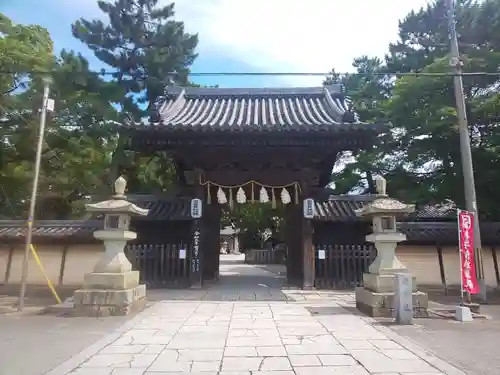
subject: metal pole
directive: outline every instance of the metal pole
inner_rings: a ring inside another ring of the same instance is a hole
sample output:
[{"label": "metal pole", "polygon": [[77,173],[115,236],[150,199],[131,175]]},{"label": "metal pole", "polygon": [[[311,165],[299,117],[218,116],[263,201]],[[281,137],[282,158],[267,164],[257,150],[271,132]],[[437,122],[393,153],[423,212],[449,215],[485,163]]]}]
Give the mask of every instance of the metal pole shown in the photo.
[{"label": "metal pole", "polygon": [[479,227],[479,219],[476,196],[473,166],[466,108],[462,77],[462,62],[460,58],[458,40],[456,31],[455,8],[455,0],[446,0],[448,15],[451,58],[449,62],[455,73],[454,80],[454,88],[457,110],[460,140],[460,149],[462,164],[464,183],[464,189],[466,210],[474,213],[475,217],[474,224],[474,238],[476,270],[480,287],[481,298],[486,301],[486,288],[483,270],[481,237]]},{"label": "metal pole", "polygon": [[22,275],[18,307],[18,311],[23,311],[27,279],[29,255],[31,246],[33,221],[35,212],[36,199],[37,193],[40,168],[42,149],[44,138],[46,120],[47,106],[49,95],[51,80],[50,78],[44,78],[43,99],[40,118],[39,133],[37,141],[32,190],[27,223],[27,227],[24,256],[22,270]]}]

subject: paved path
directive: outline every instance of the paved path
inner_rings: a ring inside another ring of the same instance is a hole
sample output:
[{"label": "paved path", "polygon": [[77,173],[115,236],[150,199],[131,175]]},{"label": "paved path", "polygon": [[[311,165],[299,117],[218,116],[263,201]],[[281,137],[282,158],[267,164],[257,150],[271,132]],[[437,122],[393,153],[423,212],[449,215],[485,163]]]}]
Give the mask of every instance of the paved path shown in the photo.
[{"label": "paved path", "polygon": [[[281,291],[278,286],[282,281],[272,272],[234,262],[222,266],[222,283],[212,290],[210,300],[171,301],[172,292],[163,292],[164,299],[134,318],[115,333],[107,336],[81,353],[52,371],[47,375],[159,375],[188,373],[230,375],[307,375],[311,374],[364,375],[372,374],[387,375],[405,374],[410,375],[464,374],[372,320],[355,313],[353,294],[326,292]],[[240,300],[241,295],[247,295],[252,289],[255,296],[269,296],[270,301]],[[285,296],[285,300],[273,300],[275,296]],[[288,299],[288,295],[304,297]],[[236,282],[236,275],[245,281]],[[262,290],[274,291],[262,295]],[[216,302],[215,296],[223,297]]]}]

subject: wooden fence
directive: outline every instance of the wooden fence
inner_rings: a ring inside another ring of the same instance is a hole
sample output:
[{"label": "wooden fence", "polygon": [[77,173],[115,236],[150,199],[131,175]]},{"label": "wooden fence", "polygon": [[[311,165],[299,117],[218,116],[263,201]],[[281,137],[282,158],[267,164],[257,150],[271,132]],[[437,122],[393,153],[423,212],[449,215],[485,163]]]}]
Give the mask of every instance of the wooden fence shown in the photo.
[{"label": "wooden fence", "polygon": [[285,250],[257,249],[249,249],[245,251],[245,263],[250,264],[260,265],[269,264],[280,264],[284,263],[285,259]]},{"label": "wooden fence", "polygon": [[362,277],[363,273],[367,272],[369,266],[374,260],[376,256],[376,251],[373,244],[345,245],[327,244],[325,245],[316,245],[316,277],[315,285],[317,288],[336,289],[351,289],[362,285]]},{"label": "wooden fence", "polygon": [[127,245],[125,253],[132,264],[133,269],[140,271],[140,275],[141,283],[145,283],[149,287],[184,287],[190,285],[189,272],[189,246],[182,244],[148,244],[140,243],[138,244],[131,244]]}]

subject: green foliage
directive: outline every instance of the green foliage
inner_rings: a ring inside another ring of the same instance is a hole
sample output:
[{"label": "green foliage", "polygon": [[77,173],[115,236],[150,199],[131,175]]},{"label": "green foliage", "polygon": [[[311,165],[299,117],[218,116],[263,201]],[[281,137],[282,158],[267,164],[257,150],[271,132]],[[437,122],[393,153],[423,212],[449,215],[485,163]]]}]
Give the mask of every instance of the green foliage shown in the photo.
[{"label": "green foliage", "polygon": [[[56,101],[56,111],[48,116],[42,154],[37,211],[37,218],[61,219],[73,215],[74,203],[92,192],[107,181],[103,178],[109,168],[110,159],[116,140],[110,131],[109,121],[117,117],[117,111],[110,105],[117,93],[109,88],[109,84],[101,80],[98,75],[89,71],[88,62],[81,56],[65,51],[57,58],[47,49],[42,53],[49,54],[44,60],[45,68],[32,59],[19,69],[15,79],[22,80],[25,84],[23,90],[13,90],[5,95],[1,106],[3,115],[0,121],[2,141],[0,145],[0,212],[3,217],[25,217],[33,174],[33,165],[39,120],[39,109],[41,105],[43,88],[40,75],[30,74],[37,71],[52,71],[51,97]],[[11,29],[22,30],[26,29],[39,31],[44,38],[48,35],[46,31],[38,27],[28,27],[16,25]],[[30,55],[24,46],[20,45],[19,56]],[[52,45],[49,37],[47,45]],[[16,51],[11,51],[11,55],[16,55]],[[39,44],[40,37],[34,41]]]},{"label": "green foliage", "polygon": [[279,205],[274,209],[271,203],[252,202],[244,204],[235,204],[232,210],[224,209],[221,221],[221,229],[231,225],[240,230],[241,239],[243,248],[247,249],[253,247],[258,247],[262,245],[262,235],[265,230],[270,230],[275,237],[280,235],[283,217],[283,206]]},{"label": "green foliage", "polygon": [[[8,95],[18,89],[23,89],[27,84],[28,79],[33,76],[30,73],[34,71],[47,71],[51,69],[54,63],[53,50],[53,44],[49,34],[44,28],[36,25],[16,25],[7,17],[0,12],[0,66],[5,73],[0,76],[0,104],[5,105],[5,100],[8,99]],[[0,116],[4,111],[0,109]]]},{"label": "green foliage", "polygon": [[104,77],[90,70],[88,61],[82,56],[71,51],[63,50],[58,57],[54,55],[49,33],[39,26],[17,25],[0,13],[0,67],[10,73],[0,75],[0,203],[0,217],[25,217],[33,175],[33,166],[43,88],[40,72],[50,72],[52,80],[50,96],[56,102],[56,111],[48,116],[42,155],[36,218],[59,219],[82,214],[82,199],[95,194],[106,194],[120,171],[129,178],[129,191],[143,193],[164,192],[175,183],[175,167],[167,154],[163,153],[146,156],[124,150],[124,139],[117,136],[117,124],[133,118],[136,122],[148,114],[163,94],[165,85],[170,83],[172,75],[177,84],[186,85],[190,65],[196,56],[197,36],[185,33],[183,23],[173,20],[174,5],[157,6],[158,0],[118,0],[113,3],[98,1],[99,7],[108,17],[108,25],[99,20],[79,20],[73,24],[73,35],[86,43],[99,59],[116,72],[112,77]]},{"label": "green foliage", "polygon": [[[80,19],[72,25],[73,35],[88,46],[103,63],[117,70],[113,77],[127,94],[136,94],[137,104],[141,105],[145,104],[149,110],[164,92],[164,87],[172,81],[182,85],[187,85],[189,68],[197,56],[194,52],[198,42],[198,36],[185,33],[183,22],[173,20],[174,13],[174,3],[164,6],[158,6],[158,0],[118,0],[112,3],[104,1],[98,1],[98,5],[101,10],[109,18],[109,23],[105,24],[100,20],[90,20]],[[136,105],[135,112],[136,116],[146,114]],[[132,110],[132,104],[128,103],[131,107],[126,110]]]},{"label": "green foliage", "polygon": [[[416,76],[390,77],[389,72],[449,73],[448,59],[449,41],[444,0],[439,0],[416,12],[411,12],[400,24],[399,42],[390,45],[390,52],[383,62],[371,59],[377,75],[356,80],[351,77],[338,77],[347,87],[364,120],[384,119],[391,124],[391,131],[381,137],[376,147],[359,154],[356,161],[332,177],[339,189],[348,190],[356,186],[366,187],[365,172],[371,171],[385,176],[388,181],[388,189],[392,195],[410,202],[422,203],[439,202],[450,199],[463,206],[463,183],[452,76]],[[496,203],[500,198],[500,193],[491,188],[500,182],[496,171],[500,162],[498,151],[499,145],[499,119],[498,76],[492,75],[464,76],[464,87],[475,171],[477,193],[481,216],[500,220],[500,212]],[[457,9],[458,29],[465,72],[497,72],[500,65],[500,33],[500,0],[488,0],[482,3],[462,1]],[[355,63],[358,72],[363,72],[367,65],[359,66],[359,58]]]},{"label": "green foliage", "polygon": [[[72,25],[73,35],[88,46],[101,61],[116,71],[112,76],[108,89],[111,97],[118,91],[120,97],[114,100],[122,109],[122,121],[129,117],[137,121],[153,113],[158,102],[164,93],[165,87],[173,82],[180,85],[189,85],[188,77],[189,69],[197,55],[195,51],[198,41],[198,36],[185,33],[183,22],[173,20],[174,13],[174,3],[161,7],[156,0],[117,0],[113,2],[98,1],[99,8],[106,15],[108,22],[104,23],[101,19],[91,20],[80,19]],[[118,143],[113,157],[108,186],[117,176],[119,171],[125,172],[130,180],[129,190],[134,193],[164,191],[171,187],[175,178],[175,167],[171,159],[165,154],[157,154],[152,157],[125,153],[123,141]]]}]

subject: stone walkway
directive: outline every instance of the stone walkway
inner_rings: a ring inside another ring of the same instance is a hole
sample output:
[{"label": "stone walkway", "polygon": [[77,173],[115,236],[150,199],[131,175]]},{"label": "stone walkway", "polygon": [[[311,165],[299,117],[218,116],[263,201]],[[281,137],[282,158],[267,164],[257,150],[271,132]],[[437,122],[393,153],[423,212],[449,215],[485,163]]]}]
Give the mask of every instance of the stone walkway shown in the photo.
[{"label": "stone walkway", "polygon": [[[239,294],[229,287],[231,275],[227,272],[226,280],[213,290],[223,296],[225,292],[233,296],[230,300],[196,300],[187,301],[171,300],[167,291],[163,301],[158,302],[131,320],[115,333],[104,338],[78,355],[46,375],[158,375],[188,373],[207,375],[211,374],[226,375],[307,375],[311,374],[366,375],[370,374],[389,375],[405,374],[410,375],[465,374],[372,320],[356,313],[352,294],[312,292],[272,289],[281,295],[303,296],[305,298],[265,301],[243,301],[233,298]],[[263,285],[276,282],[275,275],[259,275],[260,279],[242,289],[247,293],[251,286],[260,291]]]}]

